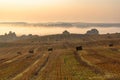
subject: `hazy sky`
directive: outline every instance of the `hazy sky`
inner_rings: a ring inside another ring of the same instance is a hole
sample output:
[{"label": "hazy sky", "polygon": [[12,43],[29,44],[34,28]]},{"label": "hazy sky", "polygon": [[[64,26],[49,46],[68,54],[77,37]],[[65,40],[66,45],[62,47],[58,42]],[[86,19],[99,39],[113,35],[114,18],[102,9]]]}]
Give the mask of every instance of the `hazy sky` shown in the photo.
[{"label": "hazy sky", "polygon": [[63,21],[69,21],[86,22],[120,22],[120,0],[0,0],[0,21],[18,21],[35,22],[39,22],[44,21],[42,22]]}]

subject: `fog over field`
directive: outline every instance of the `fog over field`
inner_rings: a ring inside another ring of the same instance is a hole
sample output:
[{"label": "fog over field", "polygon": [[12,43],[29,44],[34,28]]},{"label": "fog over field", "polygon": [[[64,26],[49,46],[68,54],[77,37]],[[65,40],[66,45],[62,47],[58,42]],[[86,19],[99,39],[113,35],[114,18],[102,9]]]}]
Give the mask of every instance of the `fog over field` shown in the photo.
[{"label": "fog over field", "polygon": [[72,23],[68,22],[58,22],[54,23],[56,22],[50,23],[33,23],[17,22],[2,22],[4,23],[0,23],[0,31],[1,29],[0,35],[1,35],[10,31],[16,32],[18,36],[21,35],[25,34],[28,35],[26,34],[42,35],[56,34],[60,34],[61,33],[65,30],[67,30],[71,32],[72,33],[81,34],[85,34],[86,32],[87,31],[91,29],[95,28],[99,30],[100,34],[113,33],[119,33],[120,31],[120,23],[77,23],[79,22],[74,23],[70,22]]}]

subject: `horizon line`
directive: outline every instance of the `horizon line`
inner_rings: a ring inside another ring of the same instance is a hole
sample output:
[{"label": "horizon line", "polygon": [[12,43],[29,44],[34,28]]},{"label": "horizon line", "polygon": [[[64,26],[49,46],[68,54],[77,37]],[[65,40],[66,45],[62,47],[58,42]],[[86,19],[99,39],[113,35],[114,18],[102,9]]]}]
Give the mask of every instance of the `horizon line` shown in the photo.
[{"label": "horizon line", "polygon": [[114,24],[118,24],[119,23],[120,25],[120,22],[86,22],[74,21],[48,21],[44,22],[46,21],[42,22],[44,21],[38,22],[33,22],[21,21],[0,21],[0,24],[11,23],[24,23],[29,24],[30,23],[34,24],[41,23],[99,23],[97,24],[101,23],[101,24],[103,23],[108,24],[112,24],[110,23]]}]

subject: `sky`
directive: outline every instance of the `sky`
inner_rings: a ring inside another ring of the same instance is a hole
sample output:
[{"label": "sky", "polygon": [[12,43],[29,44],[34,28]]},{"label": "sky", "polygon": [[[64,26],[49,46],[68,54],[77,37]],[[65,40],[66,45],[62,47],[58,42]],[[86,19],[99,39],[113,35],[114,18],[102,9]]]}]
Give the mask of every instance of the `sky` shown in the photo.
[{"label": "sky", "polygon": [[101,22],[107,23],[105,22],[119,23],[120,21],[120,0],[0,0],[0,22],[13,22],[13,21],[17,22],[21,21],[28,22],[57,22],[62,21],[69,22]]}]

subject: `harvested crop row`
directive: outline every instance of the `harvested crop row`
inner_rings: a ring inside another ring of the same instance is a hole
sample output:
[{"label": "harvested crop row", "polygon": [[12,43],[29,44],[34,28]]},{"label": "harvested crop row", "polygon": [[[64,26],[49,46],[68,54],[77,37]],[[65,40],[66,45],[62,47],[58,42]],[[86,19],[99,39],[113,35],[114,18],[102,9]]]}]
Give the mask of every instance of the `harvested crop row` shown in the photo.
[{"label": "harvested crop row", "polygon": [[[8,79],[7,80],[12,78],[23,71],[24,70],[29,66],[32,64],[30,63],[34,63],[34,60],[35,62],[38,57],[38,55],[27,54],[17,59],[16,60],[9,63],[4,64],[0,66],[0,71],[1,69],[0,75],[0,79],[6,79],[4,80]],[[28,59],[28,57],[29,57],[29,58]]]},{"label": "harvested crop row", "polygon": [[38,58],[37,59],[34,63],[22,72],[12,79],[13,80],[28,80],[37,75],[37,71],[40,71],[38,70],[42,68],[44,63],[48,57],[49,55],[47,52],[45,55],[44,53],[41,57],[40,59],[40,57]]}]

